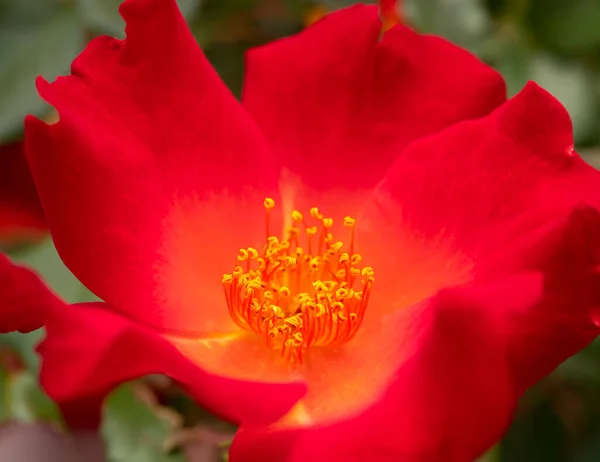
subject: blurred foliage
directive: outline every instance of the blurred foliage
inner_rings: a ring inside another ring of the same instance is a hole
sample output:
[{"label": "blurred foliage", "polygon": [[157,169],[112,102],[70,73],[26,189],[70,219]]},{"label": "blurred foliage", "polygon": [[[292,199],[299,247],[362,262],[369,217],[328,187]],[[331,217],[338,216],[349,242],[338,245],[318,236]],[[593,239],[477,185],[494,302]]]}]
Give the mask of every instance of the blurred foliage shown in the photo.
[{"label": "blurred foliage", "polygon": [[[502,72],[513,95],[530,79],[535,80],[556,96],[568,109],[573,119],[577,145],[581,152],[600,153],[600,0],[404,0],[404,16],[410,25],[420,31],[441,35],[473,52]],[[116,10],[121,0],[0,0],[0,143],[21,136],[23,116],[29,113],[47,117],[49,110],[36,94],[34,80],[39,74],[50,80],[68,72],[71,61],[89,39],[101,34],[123,37],[123,22]],[[564,363],[557,371],[529,392],[522,402],[513,425],[502,442],[481,460],[487,462],[590,462],[600,460],[600,343],[595,343],[580,354]],[[196,38],[219,73],[237,96],[241,92],[244,52],[249,48],[298,31],[321,10],[331,11],[355,2],[347,0],[178,0]],[[184,461],[172,439],[181,426],[192,428],[202,425],[229,431],[229,427],[195,406],[189,398],[169,385],[161,388],[146,381],[123,385],[107,401],[103,433],[109,444],[109,455],[112,461]],[[27,335],[13,334],[0,337],[0,418],[25,421],[48,420],[61,424],[56,408],[35,383],[39,365],[33,349],[43,334],[39,331]],[[50,240],[17,251],[12,258],[36,268],[55,290],[70,302],[95,299],[62,264]],[[599,166],[600,155],[596,154],[589,161]]]},{"label": "blurred foliage", "polygon": [[[118,11],[118,7],[122,2],[122,0],[76,0],[75,4],[78,15],[80,27],[92,33],[97,32],[114,36],[120,38],[124,38],[124,28],[125,24]],[[193,18],[202,2],[202,0],[176,0],[183,15],[189,20]]]},{"label": "blurred foliage", "polygon": [[2,337],[0,344],[0,420],[10,420],[27,423],[39,421],[46,421],[60,425],[60,416],[56,406],[41,389],[37,380],[37,369],[38,361],[34,353],[34,348],[41,335],[41,331],[30,335],[10,334]]},{"label": "blurred foliage", "polygon": [[108,443],[108,457],[112,461],[177,462],[185,461],[182,455],[169,450],[168,438],[181,426],[182,419],[180,415],[170,409],[159,405],[151,390],[141,382],[136,382],[129,384],[122,385],[113,392],[107,401],[102,432],[104,437]]},{"label": "blurred foliage", "polygon": [[44,105],[35,91],[34,84],[36,76],[43,74],[47,79],[52,79],[68,70],[71,60],[84,44],[84,32],[74,11],[58,2],[31,0],[0,0],[0,140],[17,135],[22,128],[23,117],[29,113],[43,115]]},{"label": "blurred foliage", "polygon": [[63,264],[49,236],[43,241],[33,246],[23,247],[19,248],[18,251],[9,253],[14,262],[23,264],[35,268],[38,273],[44,280],[51,287],[66,301],[70,303],[75,303],[85,301],[94,301],[98,300],[94,295],[90,293],[68,269]]}]

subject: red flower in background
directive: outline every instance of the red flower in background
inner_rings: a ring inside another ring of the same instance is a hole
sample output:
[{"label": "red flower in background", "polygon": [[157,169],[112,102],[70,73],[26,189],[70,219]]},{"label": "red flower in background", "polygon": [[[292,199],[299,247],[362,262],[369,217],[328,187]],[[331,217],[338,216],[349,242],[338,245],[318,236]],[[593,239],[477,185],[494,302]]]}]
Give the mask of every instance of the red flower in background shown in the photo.
[{"label": "red flower in background", "polygon": [[9,244],[38,238],[45,233],[46,227],[43,214],[24,152],[24,142],[13,142],[5,145],[0,145],[0,205],[0,244]]},{"label": "red flower in background", "polygon": [[397,25],[379,38],[382,26],[375,7],[357,6],[334,13],[299,35],[250,51],[242,106],[229,94],[193,40],[173,0],[129,0],[120,8],[128,26],[126,41],[103,37],[94,40],[73,64],[71,76],[37,84],[41,95],[60,112],[60,121],[51,126],[31,117],[26,122],[27,152],[56,248],[69,268],[106,303],[53,309],[43,346],[42,383],[70,417],[97,410],[98,402],[113,385],[141,374],[165,372],[183,383],[207,408],[243,424],[231,450],[232,460],[429,460],[470,461],[500,437],[522,392],[597,335],[589,313],[598,303],[598,173],[574,153],[569,116],[556,100],[533,83],[507,103],[502,78],[468,53],[439,38],[419,35]]}]

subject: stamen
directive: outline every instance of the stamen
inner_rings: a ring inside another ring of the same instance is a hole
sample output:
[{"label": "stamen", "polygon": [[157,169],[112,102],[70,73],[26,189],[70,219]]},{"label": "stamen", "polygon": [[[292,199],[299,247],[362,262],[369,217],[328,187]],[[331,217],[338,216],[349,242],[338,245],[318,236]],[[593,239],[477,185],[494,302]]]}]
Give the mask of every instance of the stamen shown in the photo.
[{"label": "stamen", "polygon": [[[224,275],[222,279],[228,309],[233,320],[242,328],[254,331],[264,337],[267,345],[271,348],[280,351],[282,358],[295,363],[302,363],[305,350],[312,346],[339,345],[351,340],[356,334],[364,318],[372,285],[374,281],[374,270],[370,267],[359,267],[362,260],[361,254],[354,253],[354,231],[356,221],[351,217],[344,217],[344,226],[350,227],[350,238],[347,250],[343,241],[334,240],[332,233],[333,219],[322,215],[317,207],[310,208],[310,217],[320,225],[306,226],[303,214],[296,210],[291,213],[293,225],[286,232],[287,238],[280,239],[270,234],[270,212],[275,206],[274,200],[268,197],[264,202],[266,217],[266,241],[261,253],[252,247],[239,250],[238,264],[231,273]],[[302,239],[307,247],[302,246]]]},{"label": "stamen", "polygon": [[266,236],[267,240],[271,235],[270,230],[270,212],[275,206],[275,201],[271,198],[265,198],[263,203],[265,208],[266,214]]},{"label": "stamen", "polygon": [[351,217],[347,216],[346,216],[343,223],[345,227],[349,227],[351,229],[350,240],[350,254],[353,254],[354,246],[354,235],[355,219]]}]

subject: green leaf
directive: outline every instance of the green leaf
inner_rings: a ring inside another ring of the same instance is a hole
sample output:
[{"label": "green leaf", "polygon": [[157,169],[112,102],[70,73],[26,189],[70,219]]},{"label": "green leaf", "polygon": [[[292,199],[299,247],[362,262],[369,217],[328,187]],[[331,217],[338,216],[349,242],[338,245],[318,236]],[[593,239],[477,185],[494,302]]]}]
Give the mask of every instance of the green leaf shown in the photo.
[{"label": "green leaf", "polygon": [[[117,37],[124,37],[124,28],[125,24],[118,11],[119,6],[123,0],[77,0],[78,12],[83,23],[86,28],[101,34],[108,34]],[[177,2],[183,15],[189,20],[194,17],[203,0],[178,0]]]},{"label": "green leaf", "polygon": [[475,53],[483,37],[490,27],[490,21],[487,12],[479,0],[455,0],[451,1],[437,0],[405,0],[403,7],[409,22],[423,32],[432,33],[442,36],[457,44],[468,48]]},{"label": "green leaf", "polygon": [[8,420],[10,416],[8,406],[8,373],[2,369],[0,369],[0,422]]},{"label": "green leaf", "polygon": [[565,361],[553,372],[552,377],[586,385],[591,389],[600,391],[600,360],[599,356],[600,340],[597,339],[584,349],[577,354],[569,358]]},{"label": "green leaf", "polygon": [[595,76],[585,67],[577,61],[561,59],[547,53],[535,50],[525,42],[519,30],[512,24],[505,24],[492,39],[486,43],[485,55],[502,74],[506,81],[509,95],[513,95],[520,91],[527,82],[533,80],[549,92],[563,104],[569,113],[573,122],[575,142],[579,143],[592,134],[596,127],[596,100],[592,97],[596,94],[595,87]]},{"label": "green leaf", "polygon": [[21,131],[24,116],[30,113],[40,116],[46,112],[48,107],[39,97],[35,88],[35,78],[41,74],[47,79],[52,80],[58,75],[66,73],[73,58],[82,47],[83,41],[74,11],[59,6],[59,2],[35,2],[43,5],[38,8],[32,8],[31,1],[27,0],[22,8],[9,8],[4,6],[0,15],[0,140],[15,136]]},{"label": "green leaf", "polygon": [[8,18],[15,23],[29,23],[33,21],[40,21],[43,17],[54,14],[58,7],[58,2],[53,2],[49,1],[41,2],[38,0],[21,0],[17,1],[11,0],[0,0],[0,19],[3,23]]},{"label": "green leaf", "polygon": [[9,420],[30,423],[42,420],[52,422],[61,423],[61,418],[58,408],[43,391],[40,386],[37,379],[37,370],[29,369],[21,369],[9,370],[0,368],[0,421]]},{"label": "green leaf", "polygon": [[574,462],[598,462],[600,459],[600,438],[597,434],[595,439],[593,439],[589,444],[584,446],[574,458]]},{"label": "green leaf", "polygon": [[600,44],[600,2],[596,0],[532,0],[528,16],[529,24],[537,39],[546,47],[553,51],[565,53],[578,53],[590,51],[594,51]]},{"label": "green leaf", "polygon": [[13,420],[30,423],[41,420],[50,421],[60,421],[60,414],[57,407],[42,390],[38,383],[36,375],[29,371],[9,376],[7,380],[6,395],[8,399],[9,417]]},{"label": "green leaf", "polygon": [[209,47],[204,50],[207,57],[221,78],[233,93],[233,94],[240,98],[243,82],[244,56],[247,44],[215,44]]},{"label": "green leaf", "polygon": [[21,334],[16,332],[0,335],[0,420],[11,420],[29,423],[42,420],[62,424],[59,410],[41,388],[38,381],[39,359],[34,351],[43,334],[43,328],[27,334]]},{"label": "green leaf", "polygon": [[[243,20],[255,4],[255,0],[229,0],[226,2],[219,0],[203,0],[201,11],[193,21],[189,21],[191,31],[199,44],[204,49],[214,43],[219,41],[224,36],[227,38],[230,43],[232,35],[238,35],[240,31],[239,24],[239,20]],[[228,27],[228,20],[234,18],[238,20],[235,28]],[[240,32],[244,32],[243,26]],[[240,42],[237,38],[234,42]]]},{"label": "green leaf", "polygon": [[152,398],[144,396],[151,392],[140,383],[129,383],[121,386],[111,393],[106,404],[102,429],[102,433],[107,445],[109,457],[112,462],[183,462],[183,456],[179,454],[169,454],[165,447],[165,443],[174,430],[179,427],[181,423],[176,414],[152,402]]},{"label": "green leaf", "polygon": [[[337,9],[344,8],[357,3],[356,1],[352,0],[322,0],[315,2],[325,7],[329,11],[333,11]],[[376,0],[367,0],[360,3],[376,3]]]},{"label": "green leaf", "polygon": [[499,447],[495,446],[495,447],[491,449],[483,455],[476,460],[475,462],[500,462],[500,458]]},{"label": "green leaf", "polygon": [[568,445],[567,436],[563,425],[559,417],[547,401],[542,401],[532,409],[521,409],[500,445],[501,460],[513,462],[565,462]]},{"label": "green leaf", "polygon": [[494,66],[503,76],[506,82],[509,96],[513,95],[520,91],[530,78],[531,72],[531,67],[530,62],[533,58],[534,52],[525,42],[520,32],[513,23],[505,23],[497,30],[495,35],[491,36],[484,44],[483,55],[494,64]]}]

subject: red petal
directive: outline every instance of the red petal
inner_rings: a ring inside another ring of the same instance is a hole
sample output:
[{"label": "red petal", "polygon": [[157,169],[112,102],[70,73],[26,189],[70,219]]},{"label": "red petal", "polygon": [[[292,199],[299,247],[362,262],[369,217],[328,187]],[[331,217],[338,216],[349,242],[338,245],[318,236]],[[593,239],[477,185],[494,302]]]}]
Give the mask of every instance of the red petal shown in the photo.
[{"label": "red petal", "polygon": [[443,288],[465,283],[473,279],[473,260],[455,247],[451,239],[446,239],[442,236],[424,236],[417,231],[408,227],[397,204],[388,202],[384,204],[378,197],[376,202],[367,202],[367,211],[357,220],[356,237],[356,248],[363,258],[362,262],[375,270],[375,282],[370,295],[365,321],[375,320],[383,315],[419,302],[432,296]]},{"label": "red petal", "polygon": [[24,145],[21,141],[0,146],[0,242],[22,239],[28,235],[38,236],[44,232],[46,225],[41,207],[24,152]]},{"label": "red petal", "polygon": [[509,313],[506,336],[510,351],[515,385],[518,392],[522,392],[551,372],[563,361],[588,345],[600,332],[598,326],[593,324],[593,314],[600,306],[600,214],[598,210],[579,205],[568,217],[553,224],[547,233],[533,236],[524,257],[524,265],[543,271],[545,277],[543,299],[532,309]]},{"label": "red petal", "polygon": [[44,284],[36,274],[27,268],[15,265],[4,255],[0,254],[0,333],[5,333],[13,331],[28,332],[40,328],[44,323],[47,312],[62,303]]},{"label": "red petal", "polygon": [[180,354],[176,348],[162,336],[113,313],[98,303],[62,307],[47,322],[48,337],[39,347],[43,360],[40,380],[46,391],[62,408],[66,418],[73,427],[96,426],[99,421],[100,404],[105,395],[116,385],[139,376],[156,373],[166,374],[179,382],[205,407],[221,417],[234,422],[269,422],[284,414],[305,391],[305,386],[296,381],[284,384],[241,381],[223,378],[206,372]]},{"label": "red petal", "polygon": [[443,285],[469,280],[473,275],[488,278],[525,269],[541,271],[545,277],[543,301],[525,312],[511,312],[506,341],[510,346],[516,387],[520,393],[590,342],[599,333],[590,320],[593,310],[600,306],[598,267],[600,263],[599,237],[600,173],[583,162],[572,148],[571,125],[567,114],[555,99],[534,84],[530,84],[523,92],[486,119],[462,124],[414,144],[406,150],[374,194],[375,201],[365,213],[359,234],[362,252],[375,259],[373,265],[381,274],[377,297],[368,309],[375,315],[406,304],[400,302],[417,294],[430,292]]},{"label": "red petal", "polygon": [[[461,462],[474,459],[498,439],[510,421],[518,396],[513,388],[506,346],[502,335],[502,315],[533,306],[540,298],[542,280],[538,274],[526,273],[487,284],[444,291],[428,302],[398,312],[381,320],[409,352],[391,377],[387,390],[379,396],[377,402],[363,411],[327,425],[312,426],[304,424],[287,429],[274,425],[270,427],[243,426],[234,440],[230,455],[231,461],[285,461],[289,462],[342,460],[351,462],[367,460],[388,461],[435,461]],[[408,327],[392,328],[407,323]]]},{"label": "red petal", "polygon": [[377,7],[359,5],[333,13],[298,35],[249,51],[243,102],[269,140],[276,154],[293,174],[299,176],[302,183],[318,190],[369,188],[375,185],[403,148],[413,140],[438,131],[458,121],[486,115],[505,100],[505,86],[499,74],[467,52],[439,38],[419,35],[402,26],[394,27],[379,41],[381,26]]},{"label": "red petal", "polygon": [[267,347],[264,337],[251,333],[198,340],[190,338],[169,338],[182,353],[207,371],[241,380],[279,382],[289,381],[291,377],[301,378],[308,383],[309,389],[296,410],[285,419],[295,424],[306,416],[316,423],[322,423],[364,407],[375,401],[388,384],[390,376],[405,357],[407,348],[398,340],[404,330],[405,318],[391,324],[381,322],[381,318],[367,326],[363,326],[356,337],[350,342],[342,346],[324,347],[313,347],[304,353],[302,365],[293,365],[282,359],[280,352]]},{"label": "red petal", "polygon": [[[75,275],[98,296],[128,315],[153,325],[175,330],[203,330],[196,324],[203,306],[170,304],[159,285],[164,276],[157,268],[179,265],[169,256],[173,217],[183,209],[194,208],[194,222],[204,227],[203,236],[194,244],[215,253],[221,242],[210,242],[212,237],[218,239],[223,228],[248,228],[251,235],[256,224],[264,231],[262,199],[276,189],[277,176],[260,133],[220,80],[198,47],[177,8],[175,0],[128,0],[120,7],[127,24],[127,40],[121,41],[107,37],[96,38],[72,65],[72,75],[59,78],[55,83],[37,82],[41,95],[59,110],[60,122],[50,126],[30,117],[26,122],[28,153],[41,199],[56,246],[62,258]],[[203,209],[214,210],[224,203],[228,205],[227,214],[203,216]],[[237,248],[230,245],[221,254],[234,262]],[[200,271],[213,264],[207,256],[195,262]],[[259,214],[255,222],[245,223],[244,216]],[[220,279],[218,264],[213,279]],[[195,248],[190,253],[203,255]]]},{"label": "red petal", "polygon": [[583,201],[600,207],[600,172],[589,166],[574,152],[569,116],[557,100],[531,82],[522,92],[486,118],[462,123],[438,134],[418,141],[410,146],[392,167],[373,195],[373,202],[365,213],[364,223],[374,229],[386,227],[391,217],[398,217],[404,228],[426,240],[441,241],[475,261],[478,272],[498,270],[501,265],[505,270],[522,262],[518,255],[525,240],[547,228],[551,224],[568,216],[573,208]]}]

